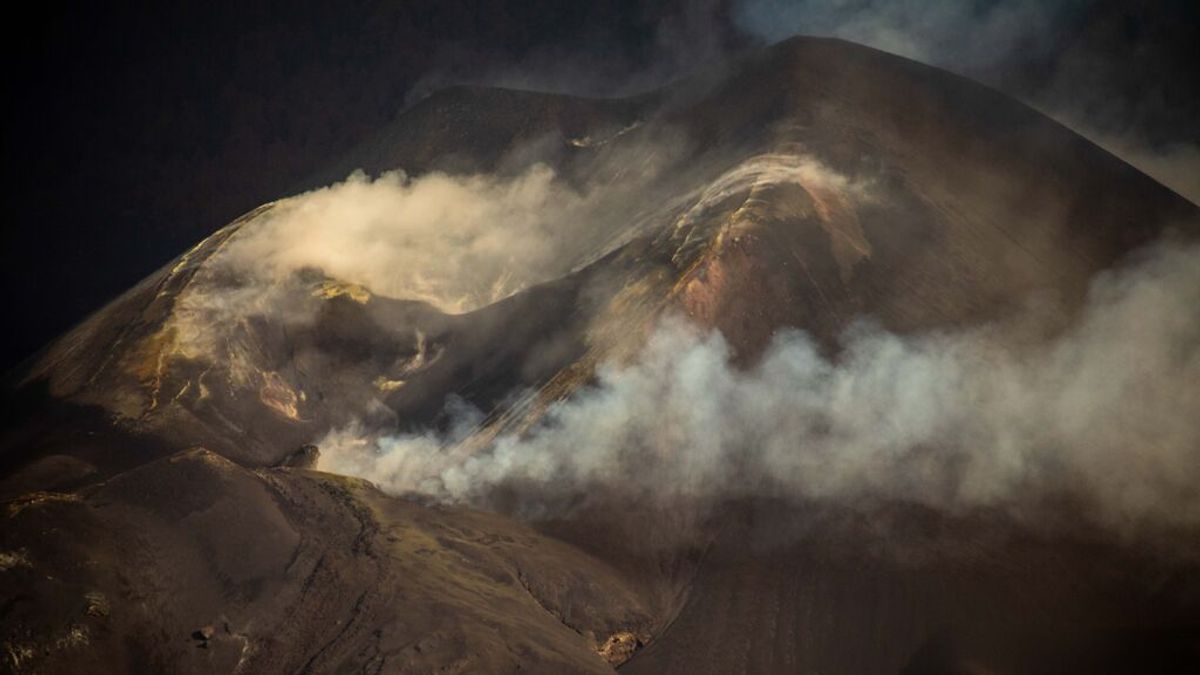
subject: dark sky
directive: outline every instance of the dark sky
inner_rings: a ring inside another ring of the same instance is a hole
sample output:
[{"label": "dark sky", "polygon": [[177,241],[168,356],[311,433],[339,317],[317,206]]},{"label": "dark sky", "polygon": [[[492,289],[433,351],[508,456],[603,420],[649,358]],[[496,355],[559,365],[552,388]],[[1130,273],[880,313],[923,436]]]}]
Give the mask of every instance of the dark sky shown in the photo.
[{"label": "dark sky", "polygon": [[[612,96],[658,84],[694,66],[779,37],[774,31],[833,34],[871,43],[986,79],[1105,139],[1116,139],[1156,160],[1182,159],[1183,171],[1198,137],[1197,2],[1062,2],[1043,12],[1033,1],[957,3],[968,10],[946,13],[944,3],[818,2],[761,0],[623,0],[492,2],[460,0],[357,0],[346,2],[243,0],[205,3],[119,2],[35,7],[33,15],[7,23],[4,111],[4,220],[0,265],[7,303],[1,370],[8,368],[213,230],[261,202],[287,194],[400,111],[407,101],[442,84],[469,80]],[[1014,46],[997,25],[1030,37]],[[885,41],[896,34],[913,36],[907,44]],[[972,29],[989,40],[961,38]]]},{"label": "dark sky", "polygon": [[7,303],[5,367],[35,349],[211,231],[255,205],[293,190],[305,177],[397,114],[415,85],[426,89],[440,81],[520,68],[530,62],[572,63],[615,90],[625,78],[671,56],[675,35],[701,10],[706,40],[714,28],[707,22],[721,11],[715,3],[618,0],[500,3],[436,0],[327,2],[243,0],[207,3],[80,3],[78,7],[41,5],[34,16],[8,28],[4,133],[5,211],[2,270]]}]

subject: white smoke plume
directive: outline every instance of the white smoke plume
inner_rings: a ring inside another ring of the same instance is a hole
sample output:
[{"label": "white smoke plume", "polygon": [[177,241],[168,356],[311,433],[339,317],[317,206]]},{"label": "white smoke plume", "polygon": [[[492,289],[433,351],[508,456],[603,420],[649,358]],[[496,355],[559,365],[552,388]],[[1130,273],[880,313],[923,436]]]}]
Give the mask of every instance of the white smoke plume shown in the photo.
[{"label": "white smoke plume", "polygon": [[[653,197],[660,182],[678,179],[687,172],[665,170],[686,146],[680,138],[661,143],[641,142],[613,150],[601,146],[571,178],[537,161],[516,173],[460,174],[433,172],[413,177],[398,169],[373,178],[359,171],[334,184],[280,200],[238,227],[205,265],[202,273],[178,297],[169,323],[181,351],[189,355],[218,359],[232,327],[252,316],[267,316],[284,325],[299,326],[311,322],[317,303],[305,302],[323,278],[358,293],[425,302],[448,314],[464,313],[493,303],[532,285],[563,276],[612,250],[663,211],[677,206]],[[613,138],[588,139],[599,147]]]},{"label": "white smoke plume", "polygon": [[170,321],[180,346],[188,355],[214,357],[227,337],[229,327],[251,316],[267,316],[288,327],[308,324],[318,303],[309,302],[315,281],[297,277],[307,271],[345,287],[385,297],[426,302],[445,313],[458,314],[484,307],[540,282],[561,277],[605,255],[638,234],[681,213],[695,215],[732,194],[755,185],[794,183],[827,187],[865,201],[871,198],[869,181],[844,177],[807,154],[769,153],[746,158],[714,178],[711,169],[680,167],[673,163],[684,144],[670,148],[642,141],[599,156],[586,167],[586,179],[572,182],[540,162],[514,175],[490,174],[453,175],[435,172],[412,178],[400,170],[373,179],[358,171],[342,182],[278,201],[268,210],[241,225],[204,269],[205,279],[191,285],[178,297]]},{"label": "white smoke plume", "polygon": [[1036,347],[1007,347],[1000,327],[903,336],[862,325],[846,334],[839,357],[830,360],[803,332],[782,333],[755,367],[743,371],[731,365],[729,349],[719,334],[702,331],[677,318],[664,321],[636,361],[601,367],[596,384],[553,408],[536,427],[522,435],[503,435],[484,451],[464,457],[448,449],[474,429],[479,415],[456,404],[454,428],[443,434],[374,435],[360,428],[338,429],[321,440],[323,469],[368,478],[392,493],[421,493],[449,501],[485,501],[489,492],[512,483],[554,495],[585,495],[593,488],[652,497],[726,498],[755,494],[823,500],[901,500],[955,512],[983,506],[1019,512],[1040,500],[1066,497],[1087,505],[1100,524],[1128,532],[1146,523],[1200,525],[1200,312],[1200,247],[1163,244],[1142,253],[1133,266],[1098,276],[1079,320],[1059,336]]},{"label": "white smoke plume", "polygon": [[553,169],[539,164],[512,178],[478,175],[456,176],[436,172],[412,179],[402,172],[388,172],[372,180],[359,171],[340,183],[283,201],[236,240],[221,261],[242,270],[252,270],[258,277],[283,278],[300,269],[311,268],[340,281],[361,285],[380,295],[428,302],[445,312],[462,313],[493,302],[531,284],[564,274],[598,243],[584,234],[611,231],[601,227],[574,227],[587,213],[590,225],[596,225],[597,215],[605,213],[598,194],[587,195],[558,180]]}]

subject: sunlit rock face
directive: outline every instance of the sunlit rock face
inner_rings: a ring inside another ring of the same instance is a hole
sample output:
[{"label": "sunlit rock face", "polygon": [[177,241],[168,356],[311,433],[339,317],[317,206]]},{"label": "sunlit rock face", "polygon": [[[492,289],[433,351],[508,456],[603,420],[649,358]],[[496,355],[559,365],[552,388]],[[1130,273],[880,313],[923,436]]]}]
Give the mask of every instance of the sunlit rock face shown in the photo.
[{"label": "sunlit rock face", "polygon": [[[843,332],[865,319],[899,335],[984,326],[1020,314],[1018,343],[1048,340],[1075,321],[1093,277],[1159,236],[1195,237],[1195,207],[1072,133],[998,93],[935,69],[842,42],[800,38],[652,94],[615,102],[481,88],[455,88],[421,101],[329,173],[333,181],[360,167],[370,175],[265,205],[217,232],[51,345],[11,381],[3,458],[7,524],[0,539],[0,582],[20,599],[3,618],[10,666],[18,672],[64,672],[99,659],[117,670],[278,672],[347,670],[605,672],[620,664],[632,672],[1042,672],[1154,669],[1166,657],[1196,660],[1196,558],[1145,551],[1095,532],[1029,531],[1001,510],[966,515],[893,504],[854,508],[755,494],[718,507],[623,501],[618,490],[555,497],[570,508],[531,510],[519,482],[488,495],[484,506],[532,520],[386,496],[366,484],[315,472],[293,461],[298,448],[349,426],[370,434],[454,428],[441,455],[464,462],[499,438],[534,430],[550,409],[594,383],[599,368],[632,360],[668,316],[721,333],[736,367],[751,367],[786,328],[803,329],[833,356]],[[85,575],[64,573],[84,559],[97,562]]]}]

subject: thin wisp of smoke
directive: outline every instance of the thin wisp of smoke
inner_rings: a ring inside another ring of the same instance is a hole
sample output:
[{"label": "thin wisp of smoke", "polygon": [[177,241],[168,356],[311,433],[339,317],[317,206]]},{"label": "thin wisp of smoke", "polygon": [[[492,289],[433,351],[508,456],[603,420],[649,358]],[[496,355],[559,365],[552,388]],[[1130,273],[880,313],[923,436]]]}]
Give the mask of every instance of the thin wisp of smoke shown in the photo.
[{"label": "thin wisp of smoke", "polygon": [[729,349],[720,334],[702,330],[677,317],[664,319],[640,355],[631,363],[602,365],[592,386],[556,406],[530,431],[500,436],[484,450],[464,456],[446,449],[464,440],[480,421],[479,412],[453,402],[450,431],[393,435],[356,427],[334,430],[320,440],[323,469],[368,478],[392,493],[417,493],[452,502],[486,503],[489,493],[512,483],[545,496],[586,495],[592,489],[653,499],[717,499],[756,495],[853,503],[895,499],[956,513],[975,508],[999,508],[1019,513],[1042,500],[1064,496],[1083,501],[1099,523],[1125,533],[1146,524],[1194,526],[1200,522],[1200,427],[1193,418],[1200,405],[1200,322],[1200,247],[1162,244],[1138,255],[1136,264],[1097,277],[1079,321],[1046,344],[1017,350],[1005,345],[998,327],[903,336],[862,324],[845,334],[838,358],[826,358],[811,338],[799,330],[780,334],[758,364],[744,371],[731,364]]}]

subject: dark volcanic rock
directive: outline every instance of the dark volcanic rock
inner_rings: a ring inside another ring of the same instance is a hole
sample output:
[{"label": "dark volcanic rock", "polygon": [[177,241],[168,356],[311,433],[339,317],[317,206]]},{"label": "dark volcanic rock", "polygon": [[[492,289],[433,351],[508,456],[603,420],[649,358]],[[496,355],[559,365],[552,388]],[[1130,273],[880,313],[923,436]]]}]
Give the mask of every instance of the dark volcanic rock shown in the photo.
[{"label": "dark volcanic rock", "polygon": [[[0,623],[9,666],[17,672],[94,672],[97,662],[114,672],[333,672],[387,669],[427,673],[451,663],[467,671],[607,672],[608,666],[585,635],[650,634],[656,626],[654,607],[642,599],[646,591],[595,558],[502,517],[456,509],[429,508],[386,497],[363,482],[326,474],[244,469],[206,450],[192,450],[146,465],[79,494],[33,493],[5,505],[0,551],[21,553],[0,573],[0,595],[8,599]],[[108,614],[87,611],[89,598],[102,596],[112,609]],[[217,624],[196,628],[196,616],[222,617]]]},{"label": "dark volcanic rock", "polygon": [[306,469],[312,469],[316,467],[320,457],[320,452],[319,447],[314,444],[304,444],[281,463],[281,466]]}]

